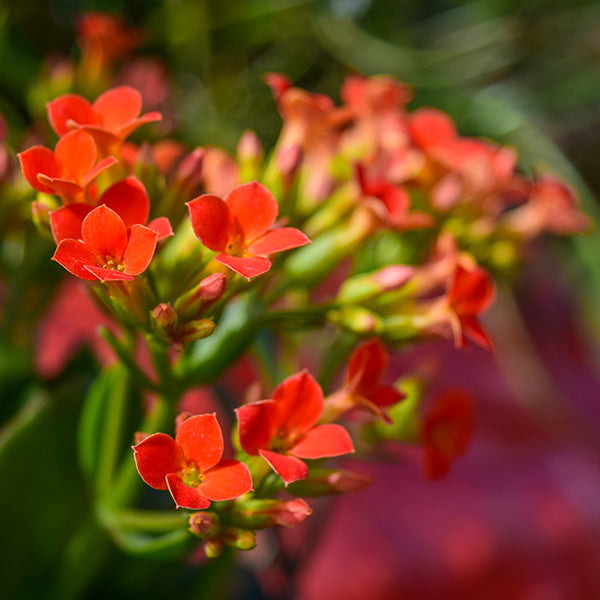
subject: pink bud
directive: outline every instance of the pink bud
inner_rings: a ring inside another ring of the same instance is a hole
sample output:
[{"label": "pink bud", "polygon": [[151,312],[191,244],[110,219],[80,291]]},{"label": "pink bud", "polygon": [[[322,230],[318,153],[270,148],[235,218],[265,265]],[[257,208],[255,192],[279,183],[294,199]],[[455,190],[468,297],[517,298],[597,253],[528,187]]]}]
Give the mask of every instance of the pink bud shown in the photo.
[{"label": "pink bud", "polygon": [[246,130],[240,139],[237,148],[237,155],[242,162],[252,162],[260,159],[263,153],[263,147],[261,142],[256,133],[251,130]]},{"label": "pink bud", "polygon": [[404,265],[391,265],[384,268],[374,274],[373,278],[376,283],[382,287],[381,291],[384,292],[395,290],[401,287],[412,277],[414,270],[412,267]]},{"label": "pink bud", "polygon": [[197,289],[196,298],[199,298],[205,301],[212,301],[217,299],[225,292],[227,285],[227,276],[223,273],[214,273],[201,281]]}]

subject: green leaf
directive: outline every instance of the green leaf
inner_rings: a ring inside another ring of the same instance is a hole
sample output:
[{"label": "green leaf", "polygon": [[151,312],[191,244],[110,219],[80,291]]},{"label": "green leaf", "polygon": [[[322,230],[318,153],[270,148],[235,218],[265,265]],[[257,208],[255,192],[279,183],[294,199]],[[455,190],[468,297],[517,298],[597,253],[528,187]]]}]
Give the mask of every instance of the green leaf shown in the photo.
[{"label": "green leaf", "polygon": [[109,487],[118,461],[125,447],[124,433],[125,417],[131,402],[131,392],[127,370],[121,365],[116,365],[100,374],[89,389],[85,399],[78,430],[78,451],[80,464],[85,474],[99,491],[106,491]]}]

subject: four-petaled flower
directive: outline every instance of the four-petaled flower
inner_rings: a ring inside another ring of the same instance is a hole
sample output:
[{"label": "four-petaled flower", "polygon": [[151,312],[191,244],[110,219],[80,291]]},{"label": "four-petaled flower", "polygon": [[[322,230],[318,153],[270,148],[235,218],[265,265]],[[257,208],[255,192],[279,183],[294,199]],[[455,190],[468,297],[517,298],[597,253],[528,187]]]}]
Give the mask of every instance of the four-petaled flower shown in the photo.
[{"label": "four-petaled flower", "polygon": [[134,224],[128,229],[123,220],[116,212],[103,204],[89,212],[83,220],[81,227],[81,239],[61,239],[52,258],[70,272],[80,278],[92,281],[107,281],[132,280],[147,268],[154,254],[158,233],[140,224]]},{"label": "four-petaled flower", "polygon": [[177,431],[175,439],[164,433],[155,433],[147,437],[133,447],[137,470],[144,481],[154,489],[169,490],[178,507],[197,510],[207,508],[212,501],[223,501],[233,499],[253,490],[250,472],[246,465],[236,460],[222,458],[224,447],[222,432],[214,414],[204,414],[190,417],[183,422]]},{"label": "four-petaled flower", "polygon": [[57,143],[54,152],[44,146],[34,146],[18,154],[24,176],[33,188],[43,193],[59,195],[65,203],[85,202],[85,194],[90,183],[102,172],[118,162],[113,156],[107,157],[96,164],[97,150],[94,140],[90,135],[83,131],[72,131],[63,136]]},{"label": "four-petaled flower", "polygon": [[[158,234],[158,241],[174,234],[169,221],[166,217],[159,217],[147,223],[150,211],[150,201],[144,185],[134,176],[132,175],[114,184],[104,191],[97,203],[99,205],[104,205],[111,209],[119,215],[127,228],[131,227],[136,224],[144,225]],[[77,203],[63,206],[50,213],[50,222],[52,233],[57,244],[64,239],[80,239],[83,220],[94,209],[90,204]]]},{"label": "four-petaled flower", "polygon": [[297,229],[289,227],[271,229],[279,212],[277,202],[267,188],[257,182],[252,182],[235,187],[224,199],[212,194],[206,194],[187,202],[194,232],[204,246],[218,253],[215,259],[249,280],[253,277],[267,272],[271,267],[271,262],[266,256],[305,245],[310,242],[306,235]]},{"label": "four-petaled flower", "polygon": [[136,129],[146,123],[162,120],[162,115],[158,112],[151,112],[140,116],[142,105],[142,98],[140,92],[132,87],[124,85],[110,89],[102,94],[92,103],[82,96],[75,94],[65,94],[48,103],[47,108],[49,121],[55,132],[61,136],[66,134],[74,128],[81,129],[92,135],[103,155],[118,153],[124,140]]},{"label": "four-petaled flower", "polygon": [[309,471],[307,465],[300,459],[315,459],[342,455],[355,451],[348,432],[339,424],[329,424],[316,425],[323,411],[324,403],[323,394],[319,385],[307,371],[303,371],[286,379],[275,388],[272,398],[245,405],[236,410],[240,443],[244,451],[251,455],[261,455],[281,477],[286,485],[306,477]]},{"label": "four-petaled flower", "polygon": [[361,343],[353,352],[350,357],[345,383],[342,388],[326,399],[327,414],[343,413],[355,406],[363,406],[384,420],[389,421],[389,418],[382,409],[398,402],[403,399],[405,395],[390,385],[384,385],[380,383],[388,364],[388,355],[378,337]]}]

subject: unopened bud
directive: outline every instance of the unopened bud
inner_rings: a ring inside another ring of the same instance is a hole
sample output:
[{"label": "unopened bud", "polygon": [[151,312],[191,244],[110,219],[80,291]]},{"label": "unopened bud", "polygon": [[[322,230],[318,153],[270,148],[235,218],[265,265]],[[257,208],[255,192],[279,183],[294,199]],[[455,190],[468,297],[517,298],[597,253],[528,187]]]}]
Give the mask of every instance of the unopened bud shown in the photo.
[{"label": "unopened bud", "polygon": [[197,536],[202,538],[209,537],[213,537],[218,533],[220,526],[219,516],[215,513],[206,511],[201,511],[192,514],[189,519],[189,526],[192,533]]},{"label": "unopened bud", "polygon": [[[33,222],[39,234],[47,240],[53,242],[54,240],[51,229],[50,220],[50,213],[51,209],[46,202],[38,201],[34,201],[31,205]],[[39,193],[38,197],[42,195]]]},{"label": "unopened bud", "polygon": [[211,559],[219,557],[222,551],[223,545],[222,541],[218,538],[212,538],[214,539],[209,539],[204,542],[204,551],[207,558]]},{"label": "unopened bud", "polygon": [[285,182],[289,184],[296,173],[302,161],[302,151],[300,146],[296,145],[291,145],[278,150],[276,156],[276,164]]},{"label": "unopened bud", "polygon": [[189,318],[193,318],[199,314],[202,309],[207,307],[213,302],[221,297],[225,293],[227,286],[227,276],[223,273],[214,273],[202,280],[197,287],[189,291],[178,299],[175,304],[176,309],[183,319]]},{"label": "unopened bud", "polygon": [[175,174],[174,181],[182,187],[194,187],[200,180],[202,173],[202,167],[205,153],[205,149],[198,147],[183,158]]},{"label": "unopened bud", "polygon": [[263,147],[261,142],[256,133],[252,130],[246,130],[240,139],[237,148],[237,154],[239,159],[242,163],[247,162],[259,162],[263,154]]},{"label": "unopened bud", "polygon": [[176,312],[170,304],[166,303],[161,303],[152,310],[152,322],[157,331],[162,332],[169,335],[177,325],[178,317]]},{"label": "unopened bud", "polygon": [[233,548],[244,551],[251,550],[256,547],[256,537],[255,532],[235,527],[228,527],[223,533],[222,539],[224,544]]},{"label": "unopened bud", "polygon": [[328,315],[329,320],[353,332],[361,334],[376,334],[383,332],[383,323],[380,317],[375,313],[365,308],[358,306],[344,306],[339,310],[330,312]]},{"label": "unopened bud", "polygon": [[207,337],[212,334],[216,327],[215,323],[210,319],[200,319],[198,320],[190,321],[184,324],[180,329],[177,336],[179,341],[183,344],[190,343]]},{"label": "unopened bud", "polygon": [[402,287],[411,277],[414,270],[412,267],[404,265],[391,265],[376,272],[353,277],[345,281],[338,294],[338,301],[344,303],[360,303],[375,297],[383,293],[396,290]]},{"label": "unopened bud", "polygon": [[315,497],[329,495],[335,495],[359,491],[369,486],[372,482],[371,477],[362,473],[346,470],[313,469],[308,478],[290,484],[287,489],[288,492],[298,496]]},{"label": "unopened bud", "polygon": [[287,501],[277,499],[260,499],[243,501],[238,503],[234,514],[234,522],[245,528],[252,529],[262,529],[275,526],[294,527],[303,521],[312,514],[312,510],[304,500],[300,498]]}]

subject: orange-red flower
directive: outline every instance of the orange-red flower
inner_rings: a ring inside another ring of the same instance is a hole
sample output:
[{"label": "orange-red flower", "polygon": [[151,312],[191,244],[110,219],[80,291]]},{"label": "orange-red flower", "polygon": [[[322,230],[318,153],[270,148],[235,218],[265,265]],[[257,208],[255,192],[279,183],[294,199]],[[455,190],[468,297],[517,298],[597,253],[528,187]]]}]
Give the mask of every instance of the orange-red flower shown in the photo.
[{"label": "orange-red flower", "polygon": [[348,365],[346,380],[342,388],[327,398],[325,402],[327,414],[335,415],[340,414],[356,406],[363,406],[376,415],[386,420],[390,420],[382,409],[398,402],[404,398],[404,394],[397,390],[392,385],[382,385],[380,381],[384,374],[389,361],[388,354],[378,338],[373,338],[362,343],[351,354]]},{"label": "orange-red flower", "polygon": [[214,259],[248,279],[266,272],[271,268],[271,262],[266,256],[301,246],[310,242],[306,235],[297,229],[289,227],[272,229],[278,213],[277,201],[267,188],[257,182],[251,182],[237,187],[228,194],[224,201],[221,197],[211,194],[205,194],[187,203],[194,232],[203,245],[218,253]]},{"label": "orange-red flower", "polygon": [[123,85],[108,90],[102,94],[92,103],[82,96],[75,94],[66,94],[48,103],[47,108],[49,121],[56,133],[61,136],[66,134],[74,128],[82,129],[92,135],[100,150],[105,156],[114,153],[118,153],[125,138],[144,123],[162,120],[162,115],[156,111],[140,116],[142,105],[142,97],[138,90],[132,87]]},{"label": "orange-red flower", "polygon": [[245,405],[236,410],[238,421],[238,431],[241,446],[249,455],[261,455],[282,478],[286,486],[292,482],[305,478],[309,474],[308,466],[300,459],[313,459],[343,455],[354,451],[352,441],[348,433],[341,425],[333,424],[316,425],[323,411],[324,403],[323,394],[319,385],[307,371],[303,371],[286,379],[275,388],[272,398]]},{"label": "orange-red flower", "polygon": [[65,135],[57,142],[54,152],[43,146],[33,146],[18,155],[24,177],[34,189],[44,193],[58,195],[62,198],[65,203],[84,202],[87,189],[91,182],[101,173],[118,161],[113,157],[106,157],[96,165],[97,153],[97,148],[93,138],[87,133],[83,131],[71,131]]},{"label": "orange-red flower", "polygon": [[453,332],[456,345],[460,347],[464,345],[464,336],[468,337],[476,343],[487,349],[491,349],[491,341],[479,323],[478,317],[491,303],[495,294],[495,287],[489,275],[484,269],[479,267],[469,270],[458,264],[447,294],[447,300],[450,313],[450,322]]},{"label": "orange-red flower", "polygon": [[[144,225],[157,233],[159,241],[173,234],[169,220],[165,217],[160,217],[147,222],[150,210],[150,200],[143,184],[134,176],[130,176],[114,184],[102,194],[97,204],[106,206],[118,214],[127,228],[131,227],[136,224]],[[53,235],[57,244],[64,239],[80,239],[83,220],[93,209],[91,205],[78,203],[64,206],[50,213],[50,223]]]},{"label": "orange-red flower", "polygon": [[197,510],[207,508],[212,501],[222,501],[234,499],[252,490],[252,482],[250,472],[246,465],[236,460],[222,459],[224,444],[221,429],[214,414],[204,414],[190,417],[184,421],[178,429],[175,439],[164,433],[156,433],[149,436],[133,447],[137,470],[144,481],[154,489],[169,490],[178,507]]},{"label": "orange-red flower", "polygon": [[408,230],[432,226],[434,221],[431,215],[419,212],[410,212],[411,199],[409,193],[403,186],[395,185],[383,178],[371,178],[361,164],[356,166],[358,180],[361,190],[363,202],[370,202],[370,207],[384,226],[400,230]]},{"label": "orange-red flower", "polygon": [[99,280],[103,282],[108,281],[132,280],[146,269],[151,261],[155,251],[158,233],[140,224],[134,224],[128,229],[123,220],[116,212],[102,204],[87,214],[81,224],[81,239],[62,239],[56,249],[53,259],[74,275],[83,279],[93,281]]},{"label": "orange-red flower", "polygon": [[421,427],[421,436],[424,446],[424,468],[428,477],[435,480],[441,477],[448,471],[452,459],[464,453],[471,436],[473,428],[473,414],[474,404],[472,398],[465,392],[458,390],[450,390],[438,396],[425,415]]}]

